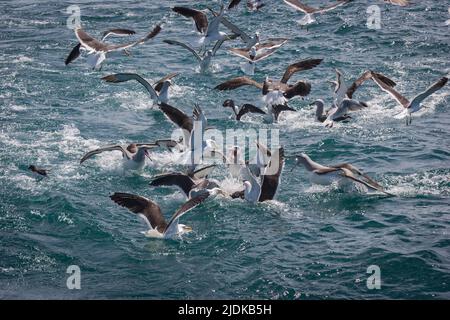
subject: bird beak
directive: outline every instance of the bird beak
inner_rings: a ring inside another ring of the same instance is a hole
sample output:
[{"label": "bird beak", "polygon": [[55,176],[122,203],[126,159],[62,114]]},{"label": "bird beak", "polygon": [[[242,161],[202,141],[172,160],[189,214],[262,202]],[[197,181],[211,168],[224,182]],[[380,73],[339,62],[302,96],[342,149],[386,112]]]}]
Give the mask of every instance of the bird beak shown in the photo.
[{"label": "bird beak", "polygon": [[192,228],[188,226],[185,226],[183,227],[184,231],[189,232],[191,232],[193,229]]}]

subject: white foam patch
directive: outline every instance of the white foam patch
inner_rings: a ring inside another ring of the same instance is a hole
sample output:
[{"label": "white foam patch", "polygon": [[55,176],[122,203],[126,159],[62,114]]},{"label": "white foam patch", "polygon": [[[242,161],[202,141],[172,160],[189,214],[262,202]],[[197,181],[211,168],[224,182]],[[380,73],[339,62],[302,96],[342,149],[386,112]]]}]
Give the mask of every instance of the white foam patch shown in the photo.
[{"label": "white foam patch", "polygon": [[450,173],[439,174],[432,172],[421,172],[403,176],[398,176],[386,179],[390,186],[387,191],[397,195],[406,196],[429,195],[443,195],[447,196],[450,195],[450,187],[448,187],[448,181],[450,181]]}]

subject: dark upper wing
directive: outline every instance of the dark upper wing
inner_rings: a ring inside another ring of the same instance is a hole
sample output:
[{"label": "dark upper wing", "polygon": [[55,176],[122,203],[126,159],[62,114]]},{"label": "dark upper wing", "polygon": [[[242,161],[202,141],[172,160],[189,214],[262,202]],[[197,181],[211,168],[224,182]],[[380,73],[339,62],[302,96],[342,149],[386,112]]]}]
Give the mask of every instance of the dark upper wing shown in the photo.
[{"label": "dark upper wing", "polygon": [[217,164],[212,164],[196,170],[193,172],[192,172],[189,174],[192,178],[197,179],[201,179],[205,178],[215,169],[216,165]]},{"label": "dark upper wing", "polygon": [[149,184],[152,186],[177,186],[184,192],[187,197],[189,196],[189,193],[194,186],[195,184],[193,180],[188,176],[184,174],[180,173],[171,173],[167,174],[164,174],[157,177]]},{"label": "dark upper wing", "polygon": [[101,148],[96,149],[89,152],[84,155],[80,161],[80,164],[84,162],[84,161],[97,154],[107,151],[121,151],[124,158],[129,158],[129,156],[126,150],[120,145],[112,145],[114,146],[109,146]]},{"label": "dark upper wing", "polygon": [[309,13],[313,13],[317,11],[317,9],[306,5],[297,0],[283,0],[285,3],[294,8],[297,10],[301,11],[308,14]]},{"label": "dark upper wing", "polygon": [[[283,168],[284,160],[284,148],[280,148],[271,154],[272,155],[268,165],[265,170],[265,173],[262,178],[261,189],[261,193],[259,199],[260,202],[268,200],[272,200],[274,198],[279,185],[280,177]],[[269,172],[271,174],[265,174]]]},{"label": "dark upper wing", "polygon": [[191,118],[190,117],[180,110],[176,108],[165,103],[161,103],[159,106],[160,110],[173,122],[179,127],[190,132],[192,131],[193,127],[193,122]]},{"label": "dark upper wing", "polygon": [[418,95],[412,100],[411,104],[419,104],[429,96],[440,89],[444,86],[445,86],[448,81],[448,78],[444,77],[443,77],[440,79],[427,89],[423,92]]},{"label": "dark upper wing", "polygon": [[228,10],[229,10],[238,5],[241,1],[242,0],[231,0],[229,5],[228,6]]},{"label": "dark upper wing", "polygon": [[173,215],[170,220],[165,229],[165,233],[166,232],[170,229],[172,224],[176,221],[183,215],[197,206],[203,202],[209,197],[209,193],[208,192],[204,192],[193,198],[189,200],[180,207]]},{"label": "dark upper wing", "polygon": [[409,4],[407,0],[384,0],[384,1],[389,3],[392,4],[400,6],[407,6]]},{"label": "dark upper wing", "polygon": [[172,9],[173,11],[182,15],[186,17],[194,19],[197,30],[201,33],[206,33],[208,26],[208,20],[206,14],[201,11],[185,7],[173,7]]},{"label": "dark upper wing", "polygon": [[393,88],[380,79],[375,75],[374,74],[372,78],[376,84],[384,91],[388,93],[400,104],[404,107],[407,108],[409,105],[409,100],[403,96],[399,93]]},{"label": "dark upper wing", "polygon": [[287,89],[283,94],[285,98],[290,99],[296,96],[306,96],[310,93],[311,89],[311,84],[310,84],[306,82],[300,81],[295,84]]},{"label": "dark upper wing", "polygon": [[101,39],[103,41],[110,35],[123,36],[132,35],[136,33],[134,30],[126,29],[117,28],[113,29],[110,29],[104,32],[103,33]]},{"label": "dark upper wing", "polygon": [[127,193],[115,193],[109,197],[116,203],[121,206],[128,208],[131,212],[142,215],[145,217],[151,228],[156,229],[162,233],[165,229],[167,224],[158,205],[152,201],[146,198],[140,196]]},{"label": "dark upper wing", "polygon": [[280,82],[283,83],[287,83],[288,81],[294,73],[311,69],[319,65],[323,60],[324,59],[306,59],[308,60],[303,60],[296,63],[290,65],[286,70]]},{"label": "dark upper wing", "polygon": [[249,85],[254,86],[260,89],[262,89],[262,84],[257,82],[254,80],[244,76],[242,77],[237,77],[222,83],[215,87],[215,89],[222,90],[232,90],[238,88],[242,86]]},{"label": "dark upper wing", "polygon": [[385,76],[379,73],[378,73],[368,70],[363,73],[358,79],[354,81],[352,85],[348,88],[346,93],[347,97],[351,99],[352,98],[355,91],[366,81],[372,78],[374,75],[378,77],[378,79],[382,81],[386,84],[392,87],[396,87],[396,83],[392,80]]},{"label": "dark upper wing", "polygon": [[240,120],[242,116],[246,114],[247,113],[251,113],[266,114],[264,111],[257,107],[253,105],[249,104],[245,104],[243,105],[242,105],[237,115],[236,116],[236,120]]},{"label": "dark upper wing", "polygon": [[157,81],[154,85],[154,87],[155,91],[160,92],[165,81],[171,80],[171,79],[175,77],[180,73],[170,73],[161,79]]},{"label": "dark upper wing", "polygon": [[79,57],[81,53],[80,51],[81,43],[78,43],[71,51],[67,57],[65,61],[65,65],[67,65],[75,60]]},{"label": "dark upper wing", "polygon": [[107,51],[108,46],[104,43],[94,38],[80,28],[75,30],[75,33],[81,45],[89,50],[94,51]]}]

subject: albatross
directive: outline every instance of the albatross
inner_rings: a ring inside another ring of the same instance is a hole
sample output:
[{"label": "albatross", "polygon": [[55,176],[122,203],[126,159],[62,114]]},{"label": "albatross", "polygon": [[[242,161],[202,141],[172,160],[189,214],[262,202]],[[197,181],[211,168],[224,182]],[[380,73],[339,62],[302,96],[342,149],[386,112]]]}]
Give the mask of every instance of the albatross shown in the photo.
[{"label": "albatross", "polygon": [[41,168],[38,167],[34,165],[31,165],[27,168],[37,176],[43,177],[47,177],[48,175],[48,170]]},{"label": "albatross", "polygon": [[448,81],[448,77],[443,77],[433,84],[423,92],[415,96],[411,101],[406,98],[398,92],[392,87],[387,84],[378,77],[376,75],[373,79],[382,90],[390,95],[405,109],[394,117],[399,119],[406,118],[406,123],[407,125],[411,124],[412,120],[412,113],[419,111],[423,107],[422,104],[423,101],[437,91],[444,87]]},{"label": "albatross", "polygon": [[[100,41],[105,41],[107,37],[111,35],[118,36],[126,36],[133,35],[136,33],[134,30],[126,29],[121,29],[117,28],[119,29],[111,29],[104,32],[103,33]],[[67,57],[65,61],[65,65],[69,64],[75,60],[81,55],[81,51],[86,49],[80,45],[82,43],[78,43],[71,51]],[[126,49],[123,51],[127,53]]]},{"label": "albatross", "polygon": [[150,96],[154,103],[167,103],[169,100],[169,88],[172,84],[172,79],[179,74],[177,73],[172,73],[157,81],[153,86],[141,76],[137,74],[133,73],[117,73],[119,74],[114,74],[103,77],[102,80],[109,83],[117,83],[129,81],[134,80],[138,82],[145,87]]},{"label": "albatross", "polygon": [[[256,11],[265,6],[265,4],[261,1],[263,0],[247,0],[246,4],[249,11]],[[241,1],[242,0],[231,0],[228,6],[228,10],[229,10],[237,6]]]},{"label": "albatross", "polygon": [[173,238],[177,236],[180,236],[188,232],[192,231],[192,228],[179,223],[179,219],[188,212],[193,209],[206,200],[209,196],[209,194],[205,192],[200,194],[184,203],[172,216],[170,220],[166,221],[158,204],[144,197],[128,193],[117,193],[117,192],[110,196],[112,201],[121,206],[127,208],[132,212],[144,219],[149,229],[146,231],[140,232],[147,237],[164,239]]},{"label": "albatross", "polygon": [[256,46],[253,46],[250,50],[235,48],[229,49],[229,52],[239,57],[244,58],[247,62],[241,68],[244,73],[250,75],[254,75],[256,63],[271,56],[278,48],[267,49],[269,50],[263,50],[257,51]]},{"label": "albatross", "polygon": [[368,176],[352,165],[348,163],[338,164],[339,165],[325,166],[314,162],[309,156],[304,153],[302,153],[296,157],[296,166],[303,165],[308,172],[311,183],[322,185],[330,185],[337,182],[339,186],[349,181],[358,183],[368,188],[369,190],[376,191],[392,196],[392,194],[388,192],[379,184]]},{"label": "albatross", "polygon": [[240,121],[243,116],[249,113],[262,114],[266,114],[266,112],[265,112],[259,108],[251,104],[243,104],[243,105],[239,107],[235,105],[234,101],[232,99],[228,99],[223,102],[223,107],[227,108],[231,108],[234,113],[236,121]]},{"label": "albatross", "polygon": [[145,165],[145,158],[147,157],[151,160],[150,156],[148,151],[158,146],[158,144],[152,143],[150,144],[132,143],[127,146],[117,145],[113,145],[100,148],[90,151],[84,155],[80,161],[80,165],[81,164],[88,159],[95,155],[108,151],[120,151],[124,160],[123,165],[125,170],[142,170]]},{"label": "albatross", "polygon": [[110,52],[118,51],[122,51],[143,43],[155,37],[161,30],[161,26],[157,25],[144,37],[136,41],[124,44],[108,44],[104,42],[97,40],[80,28],[75,28],[75,34],[80,44],[88,53],[88,64],[94,69],[98,68],[103,62],[106,58],[106,54]]},{"label": "albatross", "polygon": [[326,12],[330,11],[351,1],[352,0],[340,0],[332,4],[322,8],[316,8],[308,6],[302,3],[298,0],[283,0],[286,4],[290,6],[299,11],[303,12],[306,15],[302,19],[297,22],[301,25],[307,25],[316,22],[314,15],[317,14],[322,14]]},{"label": "albatross", "polygon": [[231,79],[216,86],[215,89],[220,90],[233,90],[245,86],[253,86],[262,90],[262,94],[267,105],[283,105],[290,99],[296,96],[305,96],[309,94],[312,86],[308,83],[303,81],[299,81],[294,84],[288,84],[288,82],[293,75],[298,72],[309,70],[319,65],[322,61],[322,59],[307,59],[292,64],[287,67],[280,81],[276,81],[272,80],[267,77],[263,83],[258,82],[248,77],[244,76]]},{"label": "albatross", "polygon": [[202,11],[186,7],[177,6],[172,8],[172,12],[173,11],[185,17],[190,18],[194,20],[197,31],[202,34],[202,36],[199,41],[203,48],[207,48],[206,47],[209,43],[220,40],[228,39],[228,35],[226,33],[219,31],[220,23],[224,13],[224,7],[222,4],[220,11],[218,15],[214,17],[209,21],[207,15]]}]

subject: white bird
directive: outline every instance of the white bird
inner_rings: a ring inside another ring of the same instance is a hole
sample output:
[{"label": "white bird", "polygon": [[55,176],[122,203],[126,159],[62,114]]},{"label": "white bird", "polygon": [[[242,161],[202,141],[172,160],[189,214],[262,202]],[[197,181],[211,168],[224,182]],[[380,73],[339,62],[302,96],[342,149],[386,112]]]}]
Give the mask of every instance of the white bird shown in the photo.
[{"label": "white bird", "polygon": [[114,74],[103,77],[102,80],[111,83],[116,83],[125,82],[131,80],[137,81],[144,86],[154,103],[167,103],[169,100],[169,88],[172,84],[172,79],[179,74],[177,73],[172,73],[168,75],[156,82],[153,86],[147,81],[139,75],[134,73],[120,73],[118,74]]},{"label": "white bird", "polygon": [[387,192],[386,192],[384,188],[375,181],[355,167],[353,165],[346,163],[330,166],[324,166],[315,162],[306,154],[303,153],[296,157],[296,165],[303,165],[308,172],[311,183],[322,185],[329,185],[336,183],[341,186],[350,181],[359,183],[371,190],[378,191],[391,196],[393,195]]},{"label": "white bird", "polygon": [[[256,11],[265,6],[265,4],[261,1],[263,0],[247,0],[246,4],[249,11]],[[229,5],[228,6],[228,10],[229,10],[237,6],[241,1],[242,0],[231,0]]]},{"label": "white bird", "polygon": [[221,40],[228,39],[228,35],[226,33],[219,31],[220,23],[224,13],[224,8],[222,4],[220,11],[218,15],[214,17],[209,21],[206,15],[203,11],[185,7],[173,7],[172,10],[177,13],[189,18],[193,19],[195,23],[197,31],[201,33],[202,37],[200,38],[199,43],[204,50],[209,43]]},{"label": "white bird", "polygon": [[188,232],[192,231],[192,228],[179,223],[179,219],[188,212],[203,202],[209,197],[208,193],[204,192],[191,199],[186,202],[174,213],[169,221],[166,221],[158,204],[149,199],[137,195],[126,193],[115,193],[109,197],[120,206],[128,208],[132,212],[138,214],[147,223],[149,230],[141,232],[147,237],[164,239],[173,238],[177,236],[180,236]]},{"label": "white bird", "polygon": [[[132,35],[136,33],[134,30],[124,29],[111,29],[104,32],[103,33],[101,39],[102,43],[108,36],[112,35],[117,36],[127,36]],[[81,46],[81,43],[78,43],[71,51],[67,57],[65,61],[65,65],[69,64],[75,60],[81,55],[81,51],[86,50],[85,48]],[[125,52],[127,53],[126,49]]]},{"label": "white bird", "polygon": [[126,146],[118,145],[114,145],[100,148],[90,151],[84,155],[80,161],[80,165],[81,164],[88,159],[97,154],[108,151],[120,151],[124,160],[123,165],[125,170],[142,170],[145,166],[145,158],[147,157],[151,160],[150,156],[148,151],[158,146],[158,144],[147,144],[133,143]]},{"label": "white bird", "polygon": [[267,58],[273,54],[278,48],[267,49],[269,50],[263,50],[257,51],[256,46],[252,46],[250,50],[234,48],[228,49],[231,53],[239,57],[243,58],[248,61],[241,68],[244,73],[250,75],[254,75],[256,63]]},{"label": "white bird", "polygon": [[399,93],[392,87],[388,85],[381,80],[375,75],[374,80],[382,90],[390,94],[405,110],[394,117],[399,118],[406,118],[406,125],[411,124],[412,120],[412,113],[419,111],[422,107],[422,102],[428,97],[440,89],[445,86],[448,81],[448,77],[443,77],[433,84],[427,89],[423,92],[415,96],[411,101],[409,100]]},{"label": "white bird", "polygon": [[161,30],[161,26],[157,25],[153,30],[144,37],[136,41],[130,43],[124,44],[117,44],[119,45],[105,43],[94,38],[80,28],[75,29],[75,34],[81,46],[87,51],[88,55],[87,61],[90,66],[94,69],[99,68],[104,60],[106,59],[106,54],[110,52],[118,51],[122,51],[143,43],[151,39],[157,35]]},{"label": "white bird", "polygon": [[326,12],[330,11],[351,1],[352,0],[338,0],[338,2],[332,4],[322,8],[316,8],[308,6],[302,3],[298,0],[283,0],[286,4],[301,12],[305,13],[305,16],[297,22],[301,25],[307,25],[316,22],[314,15],[317,14],[322,14]]}]

